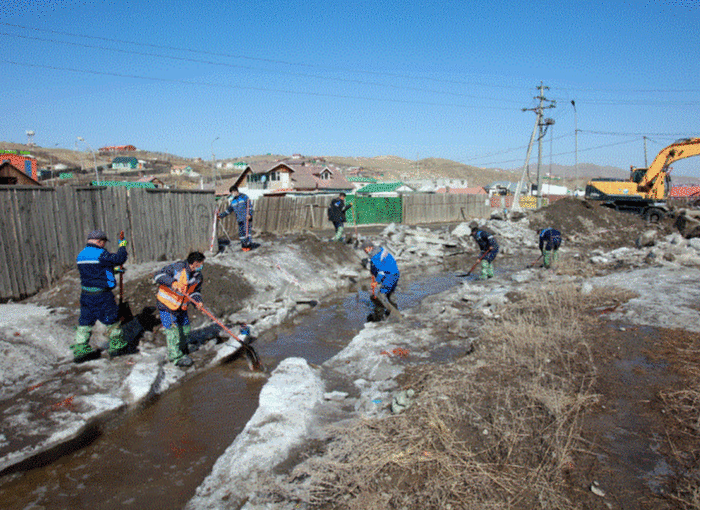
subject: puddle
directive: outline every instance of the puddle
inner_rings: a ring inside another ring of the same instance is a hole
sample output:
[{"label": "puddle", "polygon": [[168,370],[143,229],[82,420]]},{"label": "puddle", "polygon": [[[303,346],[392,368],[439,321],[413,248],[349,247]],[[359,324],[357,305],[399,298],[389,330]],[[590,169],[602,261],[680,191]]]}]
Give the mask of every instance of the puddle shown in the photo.
[{"label": "puddle", "polygon": [[[5,476],[0,479],[0,500],[3,508],[100,509],[181,509],[193,495],[197,487],[210,472],[213,465],[244,427],[257,408],[259,393],[266,379],[249,371],[243,358],[199,374],[167,391],[147,407],[106,424],[92,443],[44,467]],[[293,325],[267,332],[254,344],[265,367],[272,369],[284,358],[298,355],[313,364],[321,364],[344,348],[362,327],[372,307],[368,292],[359,291],[318,307],[295,319]],[[426,296],[441,292],[461,282],[450,274],[437,273],[406,284],[401,282],[395,297],[400,309],[415,307]]]}]

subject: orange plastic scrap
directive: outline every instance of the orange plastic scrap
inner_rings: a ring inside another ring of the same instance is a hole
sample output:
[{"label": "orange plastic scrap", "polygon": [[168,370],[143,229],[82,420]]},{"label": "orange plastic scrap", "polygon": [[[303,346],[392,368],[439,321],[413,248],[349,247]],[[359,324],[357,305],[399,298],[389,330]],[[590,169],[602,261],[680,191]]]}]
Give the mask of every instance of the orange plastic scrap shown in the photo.
[{"label": "orange plastic scrap", "polygon": [[392,353],[397,356],[403,357],[407,357],[409,354],[409,350],[402,348],[396,348],[392,350]]},{"label": "orange plastic scrap", "polygon": [[381,355],[385,355],[390,357],[393,356],[406,357],[410,354],[409,350],[402,348],[394,348],[390,353],[385,350],[384,350],[379,354]]},{"label": "orange plastic scrap", "polygon": [[56,409],[64,407],[66,408],[73,409],[74,405],[73,406],[73,401],[75,397],[75,395],[73,395],[59,402],[52,405],[51,404],[51,408],[55,410]]},{"label": "orange plastic scrap", "polygon": [[35,389],[40,387],[46,383],[47,382],[41,382],[27,388],[27,391],[30,391],[35,390]]}]

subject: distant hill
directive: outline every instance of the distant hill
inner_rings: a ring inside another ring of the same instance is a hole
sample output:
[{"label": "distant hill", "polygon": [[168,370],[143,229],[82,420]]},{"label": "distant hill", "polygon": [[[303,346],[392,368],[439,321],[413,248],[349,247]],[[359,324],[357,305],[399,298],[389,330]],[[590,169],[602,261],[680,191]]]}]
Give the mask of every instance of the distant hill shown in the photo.
[{"label": "distant hill", "polygon": [[[336,166],[345,173],[359,171],[364,175],[386,181],[411,181],[440,178],[466,180],[467,186],[483,186],[496,181],[519,181],[522,172],[522,168],[504,169],[475,167],[450,160],[438,158],[427,158],[419,160],[410,160],[390,155],[371,157],[318,156],[294,157],[281,155],[268,154],[264,155],[249,155],[232,158],[218,159],[217,162],[270,162],[271,166],[278,161],[296,162],[304,160]],[[628,170],[607,166],[603,166],[587,163],[579,163],[575,173],[575,167],[555,164],[545,166],[541,169],[544,182],[548,182],[546,173],[551,172],[553,176],[552,182],[570,187],[576,186],[583,187],[590,178],[603,177],[624,179],[628,178]],[[0,149],[30,151],[37,159],[41,168],[61,163],[73,167],[89,169],[93,166],[92,156],[88,151],[57,148],[49,148],[16,143],[0,142]],[[120,153],[121,156],[132,156],[146,161],[165,160],[175,164],[188,164],[205,176],[211,175],[212,162],[198,158],[186,158],[160,152],[153,152],[139,149],[128,153]],[[108,167],[116,154],[102,155],[95,151],[97,167]],[[673,182],[698,184],[698,178],[684,177]],[[536,178],[536,167],[531,165],[529,176],[533,182]]]}]

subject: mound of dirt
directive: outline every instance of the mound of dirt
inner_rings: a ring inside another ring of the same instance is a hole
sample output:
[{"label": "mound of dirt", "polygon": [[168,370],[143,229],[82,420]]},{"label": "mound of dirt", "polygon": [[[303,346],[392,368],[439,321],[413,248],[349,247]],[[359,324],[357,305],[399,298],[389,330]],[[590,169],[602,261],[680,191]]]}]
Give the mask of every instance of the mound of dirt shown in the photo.
[{"label": "mound of dirt", "polygon": [[588,234],[601,233],[606,231],[627,229],[633,227],[641,230],[645,229],[647,224],[643,218],[637,215],[619,212],[603,206],[598,203],[572,198],[566,198],[557,201],[532,214],[530,218],[530,224],[533,229],[552,227],[559,230],[564,234],[571,233]]}]

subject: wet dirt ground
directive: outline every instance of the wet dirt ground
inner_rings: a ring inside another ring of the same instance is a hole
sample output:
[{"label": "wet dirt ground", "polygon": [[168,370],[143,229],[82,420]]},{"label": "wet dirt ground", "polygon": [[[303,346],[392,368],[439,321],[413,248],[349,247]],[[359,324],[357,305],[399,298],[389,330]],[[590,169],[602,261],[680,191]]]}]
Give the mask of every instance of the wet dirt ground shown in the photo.
[{"label": "wet dirt ground", "polygon": [[[591,332],[597,371],[595,391],[600,397],[598,405],[585,417],[582,434],[589,445],[588,452],[579,453],[566,475],[571,484],[571,498],[585,508],[595,509],[604,508],[604,501],[591,492],[591,483],[606,480],[606,486],[600,487],[619,509],[664,509],[695,508],[698,498],[699,444],[698,415],[698,401],[685,411],[674,407],[667,399],[671,393],[699,388],[699,335],[694,332],[629,325],[610,321],[599,331]],[[687,482],[696,479],[696,488]]]},{"label": "wet dirt ground", "polygon": [[[574,507],[592,509],[607,508],[606,502],[615,501],[615,508],[665,509],[694,508],[698,502],[699,442],[698,401],[681,408],[672,399],[679,391],[699,388],[699,335],[693,332],[643,327],[605,321],[589,333],[597,374],[596,392],[600,395],[598,407],[586,417],[581,435],[590,447],[579,453],[565,472],[566,490]],[[164,421],[183,434],[177,444],[160,445],[161,459],[140,460],[162,473],[145,482],[163,490],[158,480],[166,479],[172,486],[168,498],[153,504],[154,509],[180,507],[187,499],[186,492],[168,473],[168,456],[203,456],[203,443],[225,448],[224,434],[217,437],[217,427],[182,415],[178,403],[223,399],[219,393],[209,396],[199,395],[204,389],[185,396],[177,388],[158,399],[164,400],[162,412],[147,408],[138,413],[166,413]],[[208,263],[203,291],[205,302],[218,317],[233,312],[253,291],[235,270]],[[148,330],[158,330],[158,316],[153,309],[155,288],[148,276],[126,283],[125,296]],[[79,299],[77,272],[70,272],[50,291],[29,301],[76,311],[64,321],[76,325]],[[586,230],[600,232],[585,248],[613,248],[633,244],[638,227],[629,228],[610,223],[605,211],[600,222],[584,226]],[[22,485],[23,500],[2,499],[6,508],[43,507],[42,498],[52,490],[61,498],[61,490],[25,472],[27,485]],[[117,448],[146,450],[153,446],[138,444],[141,428],[126,417],[111,426]],[[109,478],[122,478],[127,488],[140,483],[128,479],[128,466],[106,467],[98,473],[74,477],[78,487],[108,486]],[[245,414],[255,405],[226,391],[229,377],[225,369],[217,369],[208,376],[201,375],[203,388],[223,389],[227,403]],[[85,456],[102,456],[83,450],[71,462],[63,460],[47,469],[56,473],[78,474],[86,464]],[[495,263],[497,274],[522,268],[524,261],[501,255]],[[100,497],[90,499],[90,503],[64,495],[57,507],[76,508],[94,507]],[[123,496],[105,500],[105,508],[131,508],[143,506]],[[563,222],[571,215],[564,209],[559,215],[552,211],[537,223]],[[592,482],[606,480],[606,486],[597,488],[609,497],[606,501],[592,491]],[[205,462],[191,469],[193,479],[201,478],[206,473]],[[193,325],[201,325],[209,320],[197,311],[192,311]],[[260,352],[265,359],[265,346],[273,332],[261,338]],[[450,261],[454,267],[466,264],[468,259]],[[250,384],[253,394],[261,383],[254,380]],[[127,437],[138,442],[127,448]],[[299,331],[293,329],[287,335],[299,337]],[[72,469],[64,468],[60,463],[72,463]],[[405,292],[409,291],[409,279],[405,279]],[[439,355],[448,359],[458,353]],[[235,436],[237,425],[229,432]],[[155,342],[164,342],[156,336]]]}]

